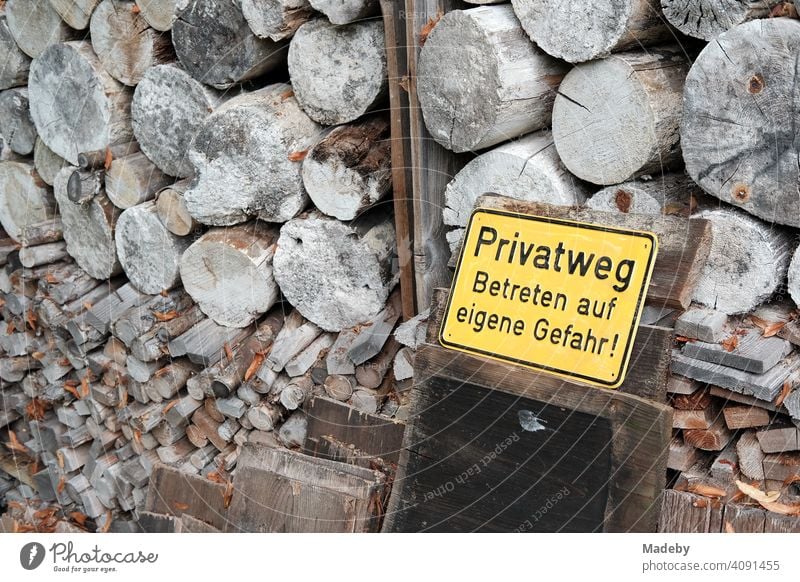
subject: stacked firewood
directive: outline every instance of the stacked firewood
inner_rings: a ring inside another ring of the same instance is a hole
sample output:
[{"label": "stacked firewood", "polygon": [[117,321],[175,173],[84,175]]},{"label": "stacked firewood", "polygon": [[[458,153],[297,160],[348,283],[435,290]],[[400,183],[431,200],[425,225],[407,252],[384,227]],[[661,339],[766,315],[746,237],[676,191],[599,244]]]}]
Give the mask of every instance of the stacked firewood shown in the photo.
[{"label": "stacked firewood", "polygon": [[11,0],[0,4],[0,135],[0,387],[0,498],[22,522],[43,515],[50,531],[56,523],[124,530],[145,503],[150,475],[158,463],[222,482],[230,482],[244,443],[303,449],[307,422],[304,406],[314,397],[336,399],[364,413],[395,417],[403,402],[402,389],[410,377],[414,351],[392,335],[401,321],[390,177],[389,124],[381,109],[388,95],[383,27],[374,2],[223,2],[215,0],[97,0],[34,2]]}]

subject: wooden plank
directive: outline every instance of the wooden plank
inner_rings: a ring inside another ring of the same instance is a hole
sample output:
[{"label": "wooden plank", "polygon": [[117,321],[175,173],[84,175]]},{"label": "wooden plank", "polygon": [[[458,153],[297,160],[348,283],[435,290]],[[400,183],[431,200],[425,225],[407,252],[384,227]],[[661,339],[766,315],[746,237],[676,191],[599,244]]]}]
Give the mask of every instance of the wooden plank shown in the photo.
[{"label": "wooden plank", "polygon": [[395,0],[381,0],[386,42],[386,53],[388,73],[390,108],[393,200],[397,238],[397,248],[400,273],[400,282],[402,309],[404,319],[411,319],[416,313],[413,243],[413,213],[411,148],[409,95],[407,90],[408,76],[408,56],[406,44],[406,23],[403,3]]},{"label": "wooden plank", "polygon": [[649,305],[684,309],[689,307],[694,290],[710,251],[711,227],[707,220],[687,219],[674,216],[610,213],[584,208],[558,206],[542,203],[520,201],[497,195],[484,195],[477,200],[476,206],[545,217],[557,218],[653,232],[658,236],[659,248],[646,300]]},{"label": "wooden plank", "polygon": [[692,467],[697,461],[700,453],[696,448],[686,444],[681,435],[677,435],[670,441],[669,450],[669,454],[667,462],[667,468],[678,471],[686,471]]},{"label": "wooden plank", "polygon": [[776,407],[773,402],[763,400],[716,386],[709,386],[710,394],[724,400],[726,404],[733,402],[745,405],[748,407],[755,407],[774,412],[778,411],[780,407]]},{"label": "wooden plank", "polygon": [[394,420],[358,411],[341,402],[323,397],[315,397],[308,401],[305,406],[308,423],[307,434],[307,441],[304,449],[307,454],[314,454],[316,446],[312,439],[329,436],[341,442],[349,444],[371,456],[381,458],[388,463],[398,463],[402,445],[405,425]]},{"label": "wooden plank", "polygon": [[768,425],[771,417],[770,412],[760,407],[736,405],[734,406],[726,406],[723,411],[724,416],[727,427],[732,430],[764,426]]},{"label": "wooden plank", "polygon": [[189,474],[167,466],[158,464],[151,475],[145,508],[147,511],[179,517],[186,514],[207,523],[220,530],[225,527],[227,511],[224,504],[226,486],[196,475]]},{"label": "wooden plank", "polygon": [[684,430],[684,439],[686,443],[702,450],[709,451],[720,451],[724,449],[733,437],[733,433],[727,429],[721,416],[717,416],[712,423],[710,427],[703,429]]},{"label": "wooden plank", "polygon": [[692,493],[668,489],[663,492],[661,511],[661,519],[658,530],[662,533],[703,533],[720,531],[720,509],[714,509],[712,500]]},{"label": "wooden plank", "polygon": [[792,351],[792,345],[787,341],[777,337],[763,337],[761,330],[757,329],[748,329],[744,335],[739,336],[738,343],[730,352],[721,343],[710,343],[699,341],[686,343],[681,351],[687,357],[707,362],[721,365],[756,374],[763,374],[775,366]]},{"label": "wooden plank", "polygon": [[765,512],[765,516],[764,533],[800,533],[800,518],[792,516],[785,516],[770,512]]},{"label": "wooden plank", "polygon": [[766,516],[766,511],[757,507],[747,506],[731,503],[724,506],[724,525],[723,532],[742,533],[761,533],[765,530]]},{"label": "wooden plank", "polygon": [[[425,344],[418,351],[415,363],[416,383],[411,395],[415,417],[409,427],[384,531],[655,531],[659,508],[655,502],[664,487],[671,421],[671,408],[616,391],[598,389],[544,374],[532,375],[526,369]],[[559,498],[555,508],[539,518],[534,518],[544,502]]]},{"label": "wooden plank", "polygon": [[[627,375],[624,382],[617,390],[661,403],[666,402],[666,393],[670,375],[671,358],[670,353],[673,340],[673,329],[640,324],[633,345]],[[438,334],[449,294],[449,289],[436,289],[431,299],[431,309],[428,321],[427,342],[432,345],[438,345]]]},{"label": "wooden plank", "polygon": [[792,425],[781,426],[771,425],[768,429],[756,431],[756,436],[763,453],[777,453],[800,450],[800,430]]},{"label": "wooden plank", "polygon": [[710,309],[698,307],[692,307],[686,311],[676,320],[675,327],[675,331],[676,335],[700,340],[706,342],[720,342],[724,337],[724,330],[729,316],[721,312]]},{"label": "wooden plank", "polygon": [[451,275],[447,265],[450,257],[450,249],[445,237],[446,230],[443,223],[441,210],[445,207],[444,188],[469,159],[471,155],[457,155],[435,142],[426,129],[416,91],[417,62],[421,43],[420,36],[424,28],[428,28],[450,10],[470,7],[457,0],[405,0],[405,6],[409,99],[414,227],[413,246],[417,309],[422,310],[428,306],[433,290],[449,284]]}]

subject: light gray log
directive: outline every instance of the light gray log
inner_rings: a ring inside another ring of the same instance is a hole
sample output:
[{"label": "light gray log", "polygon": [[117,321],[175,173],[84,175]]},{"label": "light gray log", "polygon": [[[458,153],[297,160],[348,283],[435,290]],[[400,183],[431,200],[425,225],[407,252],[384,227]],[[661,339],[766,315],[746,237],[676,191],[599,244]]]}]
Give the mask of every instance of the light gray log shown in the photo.
[{"label": "light gray log", "polygon": [[774,7],[783,4],[782,0],[741,0],[737,1],[715,0],[661,0],[661,7],[664,15],[671,25],[687,36],[710,41],[729,29],[749,21],[768,17]]},{"label": "light gray log", "polygon": [[[152,297],[140,304],[131,307],[117,316],[114,321],[111,328],[112,333],[127,346],[131,346],[136,339],[141,337],[160,325],[158,320],[175,316],[176,320],[180,315],[192,308],[193,303],[190,297],[181,290],[175,290],[163,295]],[[151,361],[149,358],[142,361]]]},{"label": "light gray log", "polygon": [[383,397],[371,391],[362,389],[358,389],[354,391],[349,403],[353,408],[363,413],[370,414],[376,414],[382,403]]},{"label": "light gray log", "polygon": [[163,64],[148,69],[135,91],[132,103],[132,121],[134,134],[144,153],[164,172],[172,176],[183,177],[193,176],[194,170],[187,154],[196,135],[200,130],[205,119],[228,98],[236,95],[235,91],[224,93],[206,86],[193,78],[177,65]]},{"label": "light gray log", "polygon": [[699,453],[697,449],[685,443],[681,435],[673,438],[670,442],[669,451],[669,455],[667,461],[667,467],[672,470],[679,471],[688,471],[698,460]]},{"label": "light gray log", "polygon": [[467,224],[477,199],[481,194],[492,192],[520,200],[536,201],[564,205],[579,205],[585,202],[588,192],[586,187],[567,171],[560,159],[549,131],[539,131],[490,150],[473,159],[460,170],[447,186],[445,192],[446,207],[442,211],[444,224],[459,227],[446,235],[453,249],[457,249],[463,236],[463,229]]},{"label": "light gray log", "polygon": [[297,410],[310,396],[314,385],[310,377],[306,376],[300,376],[292,380],[280,393],[280,402],[288,411]]},{"label": "light gray log", "polygon": [[[556,89],[566,71],[565,66],[542,52],[529,40],[509,4],[453,11],[446,14],[429,35],[420,53],[417,72],[417,90],[426,126],[435,140],[443,146],[456,152],[479,150],[549,126]],[[464,47],[469,47],[470,58],[464,58]]]},{"label": "light gray log", "polygon": [[42,180],[47,184],[52,186],[56,176],[59,171],[68,164],[65,160],[50,150],[44,142],[37,136],[36,142],[34,148],[34,164],[37,172]]},{"label": "light gray log", "polygon": [[268,38],[274,41],[279,41],[292,37],[298,28],[310,19],[314,12],[308,0],[241,0],[241,8],[244,16],[254,34],[261,38]]},{"label": "light gray log", "polygon": [[388,86],[383,21],[374,20],[339,26],[332,24],[327,19],[315,19],[300,27],[292,39],[288,54],[288,63],[290,76],[297,100],[305,112],[316,122],[326,125],[337,125],[354,121],[379,104],[388,94]]},{"label": "light gray log", "polygon": [[20,237],[21,244],[25,246],[31,246],[56,242],[63,240],[63,224],[59,216],[54,217],[54,218],[26,226],[21,232]]},{"label": "light gray log", "polygon": [[727,314],[745,313],[750,311],[769,298],[785,279],[792,251],[792,245],[787,233],[766,224],[742,212],[728,208],[700,212],[696,217],[708,220],[712,226],[712,243],[711,250],[702,274],[697,283],[693,297],[694,301]]},{"label": "light gray log", "polygon": [[204,319],[187,331],[169,342],[169,352],[173,359],[184,355],[189,357],[190,361],[199,365],[210,366],[221,360],[225,355],[225,344],[232,350],[242,341],[253,333],[252,328],[235,328],[219,325],[210,319]]},{"label": "light gray log", "polygon": [[36,246],[30,246],[20,249],[19,256],[19,260],[24,267],[29,268],[55,262],[66,258],[68,255],[65,242],[60,241]]},{"label": "light gray log", "polygon": [[282,415],[279,407],[265,402],[249,409],[246,416],[255,429],[262,431],[272,431],[277,427],[281,419]]},{"label": "light gray log", "polygon": [[646,52],[621,53],[604,59],[579,65],[564,77],[553,107],[553,133],[557,150],[566,167],[579,178],[600,185],[618,184],[644,174],[659,172],[680,160],[680,127],[683,84],[689,67],[683,55],[669,49],[651,49]]},{"label": "light gray log", "polygon": [[318,362],[323,361],[334,341],[336,335],[328,333],[323,333],[310,344],[286,363],[285,370],[290,377],[300,376],[307,373]]},{"label": "light gray log", "polygon": [[105,172],[102,170],[74,170],[69,177],[66,187],[69,200],[76,204],[82,205],[91,201],[94,197],[104,193],[104,188]]},{"label": "light gray log", "polygon": [[129,141],[116,144],[112,144],[101,150],[96,150],[78,153],[78,167],[82,170],[105,170],[110,161],[130,156],[141,151],[138,142],[134,141]]},{"label": "light gray log", "polygon": [[170,465],[176,465],[188,459],[189,455],[196,449],[185,437],[177,442],[168,446],[160,446],[156,451],[161,462]]},{"label": "light gray log", "polygon": [[676,350],[673,350],[672,372],[700,381],[708,383],[769,402],[773,401],[780,392],[786,379],[795,372],[800,364],[800,359],[797,354],[793,354],[764,374],[754,374],[726,367],[689,358]]},{"label": "light gray log", "polygon": [[55,200],[51,191],[41,180],[31,164],[6,161],[0,163],[0,190],[3,194],[0,198],[0,223],[8,236],[18,242],[22,242],[21,235],[27,227],[48,221],[52,222],[56,215]]},{"label": "light gray log", "polygon": [[113,233],[119,211],[103,194],[97,195],[85,204],[75,204],[69,198],[67,192],[67,184],[75,168],[67,167],[58,172],[54,184],[54,191],[61,215],[68,252],[85,271],[97,279],[106,279],[122,270],[117,257]]},{"label": "light gray log", "polygon": [[30,114],[28,90],[25,86],[21,88],[13,88],[0,92],[0,133],[3,137],[7,146],[13,151],[21,155],[28,155],[32,153],[37,139],[37,132]]},{"label": "light gray log", "polygon": [[295,411],[280,428],[278,432],[278,437],[282,444],[288,448],[297,448],[303,446],[307,432],[307,420],[304,412],[300,411]]},{"label": "light gray log", "polygon": [[193,326],[202,321],[205,317],[198,306],[193,305],[174,319],[157,324],[147,332],[134,340],[130,346],[131,352],[134,356],[143,361],[150,361],[158,359],[164,355],[169,354],[168,344],[174,339],[189,331]]},{"label": "light gray log", "polygon": [[358,366],[355,373],[359,386],[370,389],[378,389],[383,383],[385,378],[393,363],[395,356],[400,348],[400,344],[391,336],[383,347],[379,354],[370,360]]},{"label": "light gray log", "polygon": [[147,70],[152,67],[174,59],[174,54],[169,36],[150,28],[132,0],[103,0],[94,11],[90,23],[91,40],[94,51],[110,75],[125,85],[134,86],[138,84]]},{"label": "light gray log", "polygon": [[150,298],[139,292],[130,284],[126,283],[104,298],[94,304],[88,311],[86,315],[86,321],[103,334],[108,333],[111,323],[117,319],[121,313],[134,306]]},{"label": "light gray log", "polygon": [[587,202],[587,207],[597,210],[626,213],[647,214],[676,214],[682,212],[689,213],[689,200],[694,186],[686,175],[682,173],[660,175],[647,180],[637,180],[609,186],[595,193]]},{"label": "light gray log", "polygon": [[181,11],[185,9],[191,0],[136,0],[136,3],[140,10],[142,16],[153,29],[160,31],[165,32],[170,30]]},{"label": "light gray log", "polygon": [[341,401],[346,401],[350,399],[356,386],[356,381],[354,376],[337,374],[331,374],[326,379],[323,385],[326,394],[333,399]]},{"label": "light gray log", "polygon": [[671,34],[661,15],[658,0],[599,0],[590,6],[556,0],[512,0],[512,5],[524,28],[534,42],[549,54],[573,63],[592,60],[629,48],[647,46],[671,39]]},{"label": "light gray log", "polygon": [[130,104],[132,92],[108,74],[93,51],[89,41],[71,41],[50,46],[32,63],[29,80],[29,94],[32,117],[41,138],[52,151],[73,164],[78,164],[78,154],[98,150],[104,150],[111,145],[130,142],[132,137],[130,121]]},{"label": "light gray log", "polygon": [[187,395],[179,399],[177,404],[171,406],[164,416],[166,421],[170,424],[176,427],[181,426],[186,426],[194,412],[202,406],[202,401],[194,399]]},{"label": "light gray log", "polygon": [[[285,222],[299,213],[309,201],[301,180],[301,157],[316,142],[319,128],[300,108],[288,84],[276,84],[231,99],[206,119],[189,152],[189,156],[198,174],[192,188],[185,192],[184,198],[191,215],[201,223],[222,226],[243,222],[252,214],[270,222]],[[219,191],[225,191],[227,196],[220,196]]]},{"label": "light gray log", "polygon": [[404,346],[397,352],[392,365],[395,380],[400,381],[406,380],[413,377],[414,353],[409,347]]},{"label": "light gray log", "polygon": [[360,365],[373,358],[379,353],[390,338],[395,325],[402,315],[402,308],[400,300],[400,293],[396,289],[389,298],[385,307],[374,317],[367,321],[363,322],[364,328],[358,336],[350,345],[347,351],[348,358],[354,365]]},{"label": "light gray log", "polygon": [[348,224],[324,217],[314,212],[286,223],[282,228],[274,261],[275,278],[287,300],[308,319],[327,331],[339,331],[367,320],[380,311],[396,281],[393,270],[396,247],[395,228],[390,216],[380,211],[373,211]]},{"label": "light gray log", "polygon": [[403,345],[415,350],[426,341],[427,323],[430,316],[430,308],[424,310],[412,318],[400,324],[395,331],[395,339]]},{"label": "light gray log", "polygon": [[384,198],[391,188],[391,164],[388,120],[381,117],[371,117],[361,122],[335,128],[309,151],[302,168],[303,183],[311,199],[319,210],[325,214],[344,221],[351,220]]},{"label": "light gray log", "polygon": [[144,362],[134,357],[129,355],[126,360],[126,368],[131,378],[137,382],[144,383],[150,380],[155,372],[156,372],[162,367],[160,363],[155,361],[151,362]]},{"label": "light gray log", "polygon": [[176,183],[163,189],[157,194],[156,203],[156,207],[158,215],[167,230],[172,233],[178,236],[186,236],[193,232],[198,226],[198,225],[191,216],[186,205],[184,198],[184,193],[189,186],[190,182],[188,179]]},{"label": "light gray log", "polygon": [[688,357],[722,365],[749,372],[760,374],[764,373],[773,367],[792,351],[792,345],[787,341],[776,336],[764,338],[760,329],[749,329],[746,333],[738,337],[737,345],[730,351],[718,343],[708,343],[700,341],[685,343],[682,352]]},{"label": "light gray log", "polygon": [[706,192],[770,222],[800,226],[800,201],[794,186],[800,178],[797,158],[799,153],[792,128],[797,118],[796,96],[793,88],[796,68],[795,55],[800,49],[800,21],[782,18],[750,21],[731,29],[706,46],[695,61],[686,81],[681,140],[687,172]]},{"label": "light gray log", "polygon": [[788,270],[788,280],[787,289],[792,299],[796,305],[800,306],[800,247],[794,251]]},{"label": "light gray log", "polygon": [[780,424],[774,424],[765,429],[756,431],[756,437],[763,453],[780,453],[786,451],[800,450],[800,431],[794,426],[780,426]]},{"label": "light gray log", "polygon": [[0,54],[3,54],[2,66],[0,66],[0,90],[7,89],[13,87],[25,85],[27,82],[31,60],[18,46],[9,28],[4,8],[0,6]]},{"label": "light gray log", "polygon": [[156,294],[176,286],[180,281],[179,263],[184,252],[190,245],[191,240],[176,236],[167,230],[158,216],[155,203],[151,201],[126,209],[118,219],[115,231],[115,239],[119,260],[128,278],[135,287],[143,293]]},{"label": "light gray log", "polygon": [[65,23],[47,0],[42,1],[20,0],[8,0],[5,7],[8,28],[20,49],[30,57],[35,58],[39,56],[47,46],[75,38],[75,32]]},{"label": "light gray log", "polygon": [[174,444],[185,437],[185,427],[175,427],[166,422],[162,422],[153,429],[151,434],[157,439],[160,445],[165,446],[169,446]]},{"label": "light gray log", "polygon": [[136,153],[131,155],[113,160],[105,175],[105,186],[106,194],[115,206],[124,210],[152,199],[160,189],[172,183],[173,179],[163,173],[142,153]]},{"label": "light gray log", "polygon": [[163,399],[168,400],[174,397],[184,387],[189,377],[198,371],[198,367],[187,360],[189,359],[179,359],[174,361],[154,374],[152,378],[148,381],[145,388],[150,398],[155,402],[159,402]]},{"label": "light gray log", "polygon": [[315,323],[305,321],[299,311],[294,310],[286,319],[282,328],[275,338],[272,347],[266,357],[266,364],[276,372],[280,372],[291,359],[308,346],[323,332]]},{"label": "light gray log", "polygon": [[691,307],[678,318],[675,323],[675,333],[676,335],[711,343],[718,343],[725,337],[725,328],[728,318],[726,314],[715,310],[697,307]]},{"label": "light gray log", "polygon": [[278,297],[278,288],[273,278],[273,259],[277,234],[274,228],[259,222],[255,222],[231,228],[211,230],[196,241],[184,252],[180,262],[180,274],[185,288],[205,314],[221,325],[236,327],[245,327],[271,308]]},{"label": "light gray log", "polygon": [[369,18],[380,14],[380,5],[378,0],[309,0],[312,7],[326,16],[331,23],[338,25],[346,24]]},{"label": "light gray log", "polygon": [[219,89],[227,89],[236,83],[257,77],[274,69],[284,63],[285,53],[281,44],[259,38],[252,33],[242,13],[238,3],[212,0],[193,0],[172,25],[172,40],[179,60],[183,68],[196,79]]},{"label": "light gray log", "polygon": [[78,30],[85,30],[89,24],[92,13],[101,0],[48,0],[52,6],[66,23],[71,27]]}]

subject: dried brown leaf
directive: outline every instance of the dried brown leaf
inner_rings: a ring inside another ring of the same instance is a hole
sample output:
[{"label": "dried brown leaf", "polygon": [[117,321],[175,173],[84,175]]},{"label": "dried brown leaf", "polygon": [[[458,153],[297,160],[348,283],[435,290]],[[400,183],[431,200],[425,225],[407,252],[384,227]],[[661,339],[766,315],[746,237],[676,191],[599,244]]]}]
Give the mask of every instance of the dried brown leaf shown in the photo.
[{"label": "dried brown leaf", "polygon": [[162,409],[161,413],[162,415],[166,415],[166,413],[178,404],[179,400],[175,399],[170,402]]},{"label": "dried brown leaf", "polygon": [[713,498],[720,498],[726,496],[726,491],[718,487],[699,482],[695,482],[693,483],[689,483],[687,487],[687,491],[706,497]]},{"label": "dried brown leaf", "polygon": [[257,352],[254,357],[252,361],[248,367],[244,375],[244,382],[249,381],[252,377],[261,367],[264,361],[265,357],[265,352]]},{"label": "dried brown leaf", "polygon": [[113,155],[111,150],[110,147],[107,147],[105,153],[104,164],[104,168],[107,172],[109,170],[112,164],[113,160]]},{"label": "dried brown leaf", "polygon": [[174,310],[171,310],[166,312],[152,311],[153,315],[157,321],[162,322],[166,322],[176,318],[179,316],[178,312]]},{"label": "dried brown leaf", "polygon": [[614,203],[618,210],[622,213],[628,213],[632,204],[632,195],[627,191],[623,189],[618,189],[614,195]]},{"label": "dried brown leaf", "polygon": [[307,157],[309,150],[305,149],[307,150],[302,150],[289,153],[288,157],[289,161],[298,162],[303,161]]},{"label": "dried brown leaf", "polygon": [[234,357],[234,355],[231,347],[229,343],[225,341],[223,348],[228,361],[232,361]]},{"label": "dried brown leaf", "polygon": [[108,533],[113,522],[111,510],[107,510],[106,515],[107,518],[105,523],[99,532],[104,533]]},{"label": "dried brown leaf", "polygon": [[781,391],[776,398],[775,403],[774,401],[775,406],[781,406],[786,398],[792,390],[792,385],[790,381],[785,381],[782,387]]},{"label": "dried brown leaf", "polygon": [[728,352],[733,352],[739,344],[739,340],[738,335],[734,334],[721,342],[723,349]]},{"label": "dried brown leaf", "polygon": [[224,490],[223,495],[223,504],[226,509],[230,506],[232,499],[233,492],[234,490],[232,481],[229,480],[226,484],[225,492]]},{"label": "dried brown leaf", "polygon": [[173,506],[179,511],[185,511],[189,509],[190,505],[185,503],[175,501],[174,503],[173,501]]},{"label": "dried brown leaf", "polygon": [[444,14],[444,12],[440,9],[435,16],[431,17],[428,21],[422,28],[420,32],[419,41],[419,46],[422,47],[426,42],[430,34]]}]

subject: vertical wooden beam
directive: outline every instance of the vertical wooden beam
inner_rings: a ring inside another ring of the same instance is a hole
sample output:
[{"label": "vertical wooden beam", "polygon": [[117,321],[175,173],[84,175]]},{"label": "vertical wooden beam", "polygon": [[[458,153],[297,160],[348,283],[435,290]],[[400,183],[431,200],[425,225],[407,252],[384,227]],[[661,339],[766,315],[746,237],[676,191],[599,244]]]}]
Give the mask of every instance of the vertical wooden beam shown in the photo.
[{"label": "vertical wooden beam", "polygon": [[423,29],[428,32],[437,19],[449,11],[470,7],[459,0],[405,0],[405,15],[408,51],[408,78],[413,200],[413,249],[417,307],[420,311],[428,306],[434,289],[438,287],[449,287],[451,274],[447,266],[450,256],[450,251],[445,236],[446,231],[442,218],[442,210],[445,204],[444,193],[445,187],[453,177],[470,159],[471,155],[457,155],[436,143],[426,129],[416,93],[416,69]]},{"label": "vertical wooden beam", "polygon": [[408,60],[406,42],[406,23],[403,3],[395,0],[381,0],[386,40],[386,52],[389,80],[393,195],[399,264],[402,308],[404,319],[409,319],[416,314],[413,243],[413,215],[414,211],[411,185],[412,181],[411,168],[411,146],[408,85]]}]

